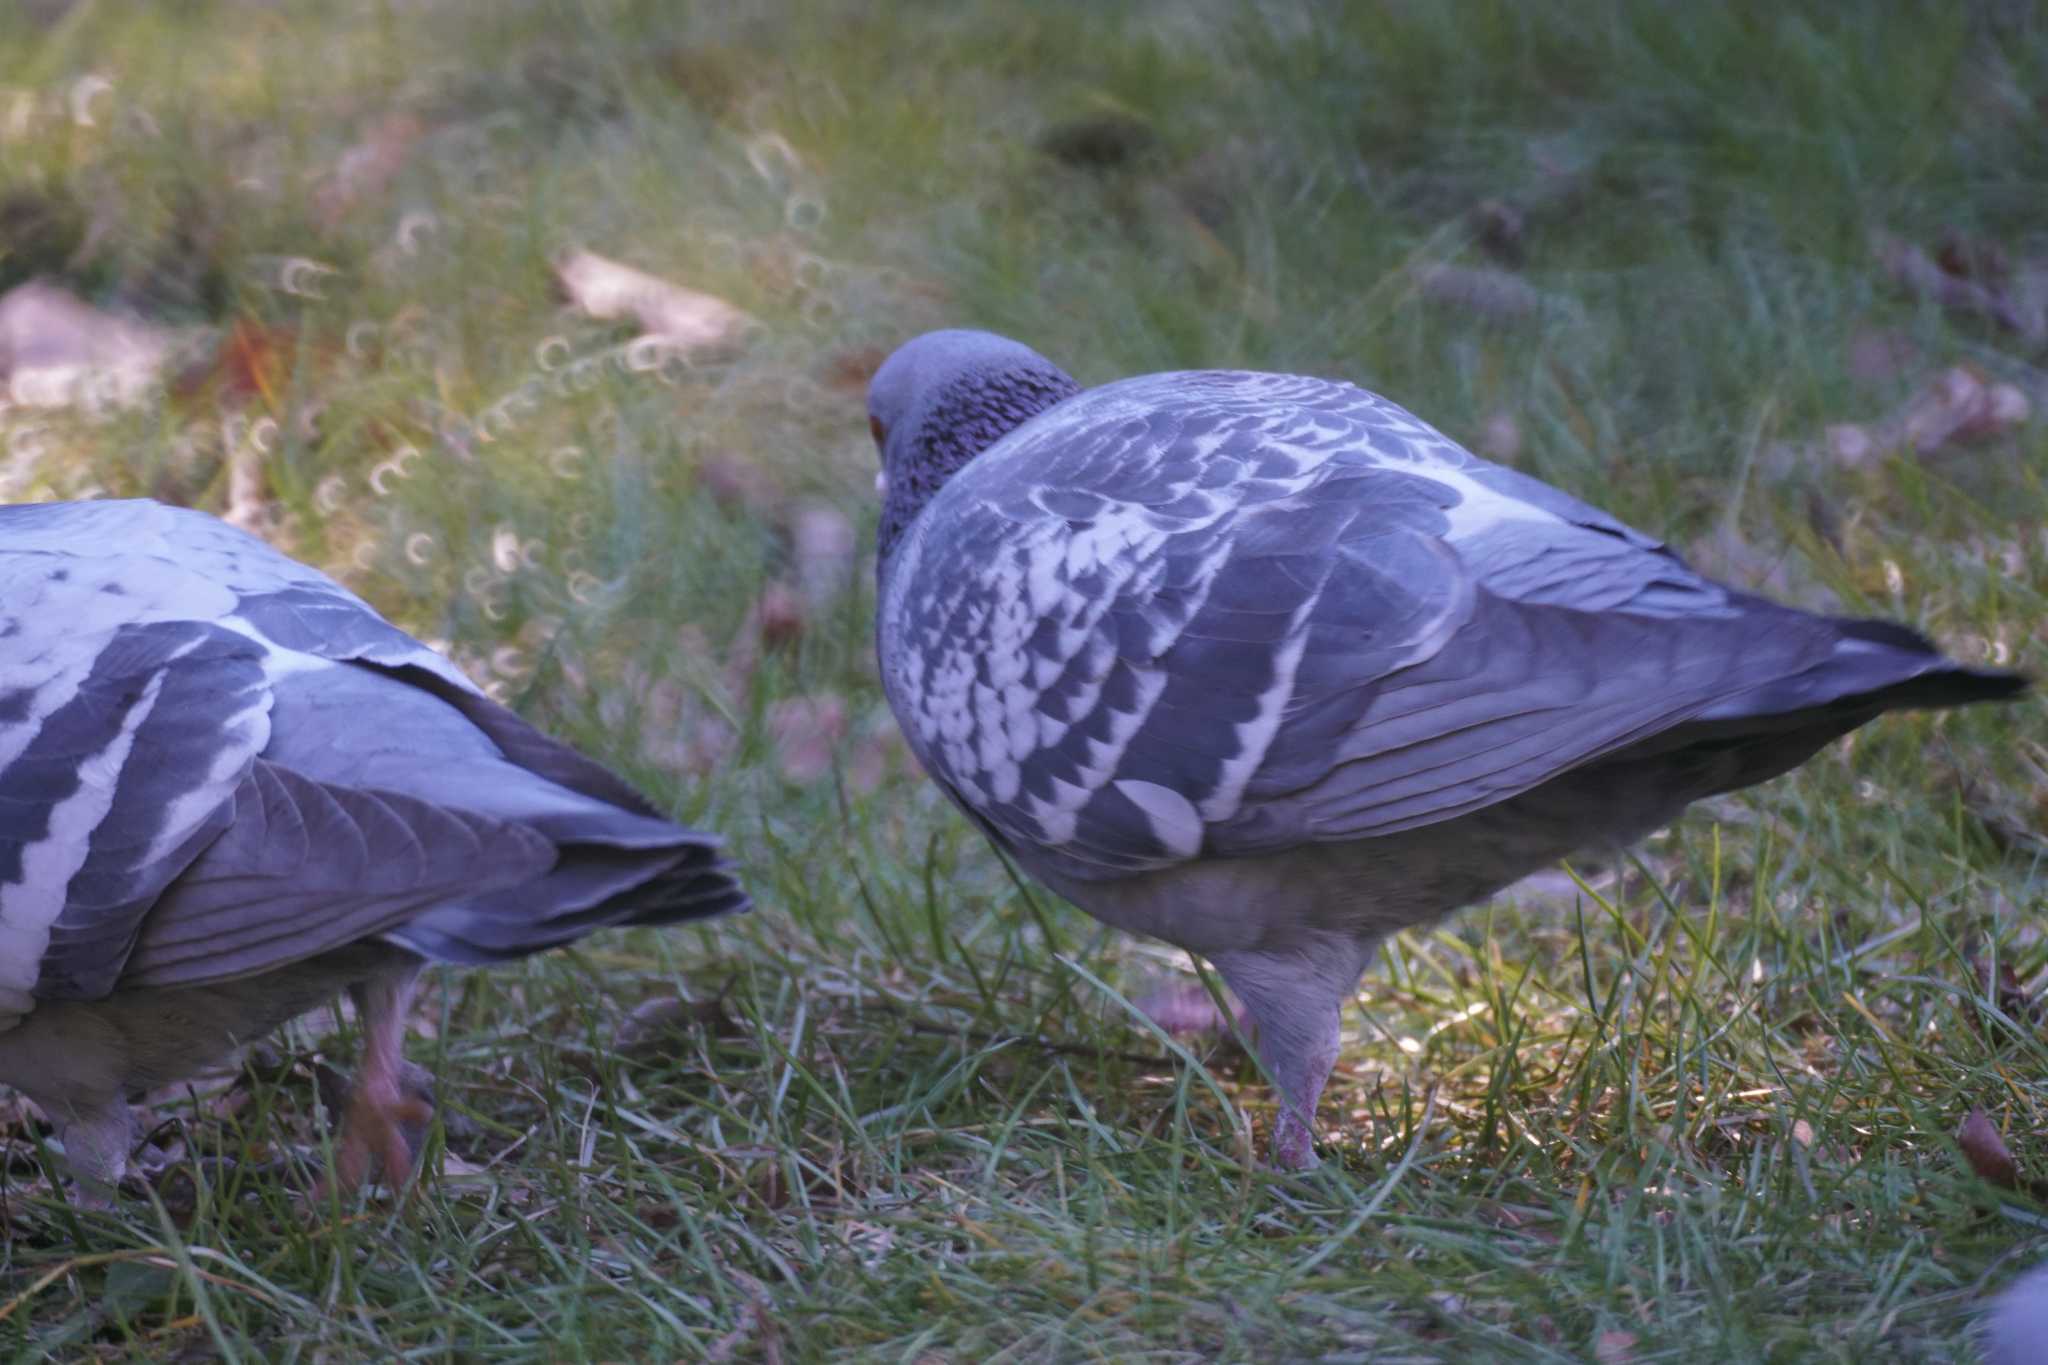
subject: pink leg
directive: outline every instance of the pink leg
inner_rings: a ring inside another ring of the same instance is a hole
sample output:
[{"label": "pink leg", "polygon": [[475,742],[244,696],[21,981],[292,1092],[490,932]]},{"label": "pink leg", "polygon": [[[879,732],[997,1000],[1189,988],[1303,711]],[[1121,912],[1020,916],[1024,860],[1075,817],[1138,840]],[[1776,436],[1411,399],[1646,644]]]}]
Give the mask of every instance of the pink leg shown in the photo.
[{"label": "pink leg", "polygon": [[1260,1056],[1281,1094],[1272,1137],[1272,1163],[1283,1170],[1305,1170],[1319,1164],[1313,1146],[1317,1102],[1337,1057],[1342,1011],[1377,945],[1376,941],[1331,936],[1278,951],[1218,953],[1211,960],[1243,1003]]},{"label": "pink leg", "polygon": [[346,1194],[362,1185],[380,1164],[385,1181],[397,1189],[411,1175],[417,1155],[405,1135],[405,1127],[426,1123],[433,1112],[428,1103],[405,1092],[403,1047],[409,1004],[418,969],[413,963],[384,972],[350,987],[365,1040],[363,1061],[358,1070],[341,1126],[332,1171],[315,1190],[314,1199],[323,1202],[331,1188]]}]

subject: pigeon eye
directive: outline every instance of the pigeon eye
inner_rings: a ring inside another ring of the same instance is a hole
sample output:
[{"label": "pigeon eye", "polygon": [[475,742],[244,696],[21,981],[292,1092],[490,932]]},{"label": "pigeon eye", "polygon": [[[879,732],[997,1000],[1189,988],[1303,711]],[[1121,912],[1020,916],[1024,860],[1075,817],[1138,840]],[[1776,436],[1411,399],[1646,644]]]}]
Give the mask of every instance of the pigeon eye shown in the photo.
[{"label": "pigeon eye", "polygon": [[883,445],[885,437],[885,428],[879,418],[871,416],[869,424],[871,435],[878,448]]}]

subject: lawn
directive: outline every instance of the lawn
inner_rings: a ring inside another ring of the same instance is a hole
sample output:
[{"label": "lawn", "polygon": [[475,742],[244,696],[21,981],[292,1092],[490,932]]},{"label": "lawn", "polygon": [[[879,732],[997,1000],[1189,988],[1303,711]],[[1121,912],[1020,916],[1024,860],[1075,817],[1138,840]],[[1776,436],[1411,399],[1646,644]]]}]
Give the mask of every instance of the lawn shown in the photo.
[{"label": "lawn", "polygon": [[[1967,1359],[1982,1297],[2048,1252],[2048,1058],[2037,1001],[2048,978],[2048,734],[2039,704],[1883,720],[1767,787],[1703,806],[1623,862],[1551,874],[1390,946],[1349,1013],[1318,1172],[1282,1177],[1259,1165],[1274,1101],[1252,1062],[1219,1041],[1164,1036],[1132,1004],[1196,980],[1186,954],[1116,935],[1014,877],[902,752],[871,661],[873,491],[862,386],[891,345],[931,325],[980,325],[1024,339],[1089,383],[1161,368],[1249,365],[1357,379],[1470,443],[1668,538],[1713,572],[1803,605],[1904,619],[1965,658],[2048,668],[2048,18],[2023,2],[1687,5],[1519,0],[878,5],[820,0],[346,0],[36,1],[0,16],[0,290],[39,279],[148,331],[166,361],[137,396],[0,408],[0,499],[150,495],[235,514],[339,577],[536,721],[628,774],[678,817],[727,834],[758,909],[704,928],[607,936],[513,968],[429,978],[410,1055],[439,1073],[443,1111],[415,1194],[308,1211],[333,1073],[354,1058],[349,1021],[316,1013],[236,1066],[150,1100],[144,1183],[112,1214],[79,1213],[52,1192],[42,1125],[1,1100],[0,1346],[15,1358],[906,1360],[1847,1361]],[[608,312],[582,267],[599,257],[711,298],[639,288],[706,335]],[[1956,1135],[1977,1108],[2018,1175]],[[19,398],[28,343],[0,327]]]}]

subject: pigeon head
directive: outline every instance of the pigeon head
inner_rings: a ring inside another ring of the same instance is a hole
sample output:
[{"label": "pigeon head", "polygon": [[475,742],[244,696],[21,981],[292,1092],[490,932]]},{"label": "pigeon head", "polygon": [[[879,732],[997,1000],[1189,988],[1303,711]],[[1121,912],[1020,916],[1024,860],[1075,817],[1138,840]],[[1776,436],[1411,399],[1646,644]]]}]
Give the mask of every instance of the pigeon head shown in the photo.
[{"label": "pigeon head", "polygon": [[899,347],[876,372],[867,391],[870,428],[878,447],[881,467],[876,486],[883,499],[879,536],[879,555],[885,565],[895,544],[933,495],[966,463],[1032,417],[1079,392],[1081,387],[1063,371],[1027,346],[991,333],[967,330],[942,330],[924,334]]}]

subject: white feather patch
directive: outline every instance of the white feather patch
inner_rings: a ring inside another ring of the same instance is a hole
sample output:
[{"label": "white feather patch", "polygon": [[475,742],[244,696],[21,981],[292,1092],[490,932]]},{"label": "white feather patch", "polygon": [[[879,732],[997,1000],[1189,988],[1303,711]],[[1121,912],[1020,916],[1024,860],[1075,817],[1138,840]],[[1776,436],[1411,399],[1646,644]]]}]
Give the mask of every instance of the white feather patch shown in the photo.
[{"label": "white feather patch", "polygon": [[12,936],[0,956],[0,988],[33,989],[52,925],[65,906],[69,883],[86,861],[92,835],[110,809],[137,730],[151,713],[161,691],[164,675],[161,670],[152,676],[105,748],[80,762],[78,789],[51,808],[46,836],[21,850],[21,881],[0,886],[0,926],[23,933],[23,937]]},{"label": "white feather patch", "polygon": [[1200,852],[1204,831],[1203,823],[1194,806],[1177,792],[1158,784],[1136,779],[1120,779],[1113,783],[1114,788],[1140,808],[1146,815],[1155,837],[1178,858],[1191,858]]}]

